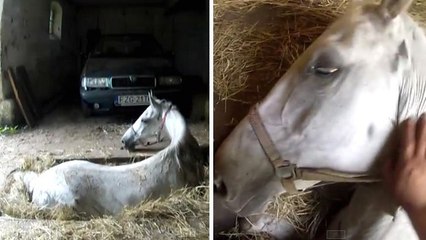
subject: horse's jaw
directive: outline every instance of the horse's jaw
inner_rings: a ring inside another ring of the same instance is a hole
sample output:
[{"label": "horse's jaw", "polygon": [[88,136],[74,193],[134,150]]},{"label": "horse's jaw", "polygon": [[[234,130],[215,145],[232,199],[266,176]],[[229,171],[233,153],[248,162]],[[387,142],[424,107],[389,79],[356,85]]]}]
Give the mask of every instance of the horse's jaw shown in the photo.
[{"label": "horse's jaw", "polygon": [[[381,77],[377,71],[377,81],[343,81],[335,88],[326,89],[324,93],[320,95],[313,84],[298,84],[292,79],[298,77],[290,72],[283,77],[265,99],[258,107],[260,115],[267,131],[272,139],[276,148],[280,151],[281,157],[300,167],[313,168],[326,168],[339,171],[353,173],[367,172],[373,166],[390,135],[394,131],[397,113],[399,89],[399,83],[396,78]],[[362,74],[354,75],[360,79],[365,79]],[[249,132],[252,127],[246,126]]]},{"label": "horse's jaw", "polygon": [[[318,115],[311,117],[309,124],[301,128],[295,128],[297,116],[284,113],[294,108],[275,103],[271,107],[266,101],[259,105],[259,112],[266,129],[272,139],[282,158],[287,160],[301,168],[325,168],[350,173],[356,173],[367,172],[371,169],[385,147],[387,140],[395,127],[388,116],[395,115],[396,103],[394,109],[383,107],[383,112],[377,113],[383,117],[371,121],[370,116],[366,114],[349,115],[353,120],[342,117],[338,120],[323,121]],[[224,201],[227,207],[241,216],[246,216],[262,213],[273,197],[285,192],[278,177],[274,175],[273,167],[263,150],[247,119],[244,119],[234,130],[222,144],[215,155],[216,186],[224,185],[227,191],[224,197]],[[311,188],[316,182],[300,181],[296,184],[299,189]],[[336,109],[324,107],[321,111],[330,117]],[[373,126],[369,133],[369,125]],[[286,116],[285,121],[280,116]]]},{"label": "horse's jaw", "polygon": [[[375,133],[368,136],[368,127],[362,128],[366,131],[357,130],[356,126],[347,126],[336,123],[336,127],[326,133],[317,131],[315,128],[309,129],[303,133],[291,132],[285,129],[281,130],[281,136],[286,136],[274,140],[277,150],[278,148],[282,158],[288,160],[300,168],[329,169],[349,173],[364,173],[372,171],[376,160],[381,157],[381,153],[390,137],[394,127],[391,123],[384,122],[382,126],[376,125],[369,130]],[[267,128],[278,135],[280,129],[272,126]]]}]

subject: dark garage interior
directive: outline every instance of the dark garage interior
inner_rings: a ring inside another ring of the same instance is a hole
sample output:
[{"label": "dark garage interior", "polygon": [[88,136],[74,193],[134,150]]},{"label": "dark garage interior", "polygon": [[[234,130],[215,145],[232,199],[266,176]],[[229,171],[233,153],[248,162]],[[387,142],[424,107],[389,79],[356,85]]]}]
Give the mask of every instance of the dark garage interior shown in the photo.
[{"label": "dark garage interior", "polygon": [[42,115],[53,108],[81,105],[80,90],[82,73],[87,59],[91,57],[102,35],[150,35],[156,39],[174,68],[182,78],[183,96],[190,96],[190,101],[184,102],[190,110],[188,114],[197,119],[207,118],[208,111],[209,53],[208,1],[193,0],[56,0],[0,0],[1,20],[1,67],[2,75],[0,87],[0,124],[16,124],[24,121],[6,70],[11,69],[17,80],[27,88],[26,95],[31,96],[26,100]]}]

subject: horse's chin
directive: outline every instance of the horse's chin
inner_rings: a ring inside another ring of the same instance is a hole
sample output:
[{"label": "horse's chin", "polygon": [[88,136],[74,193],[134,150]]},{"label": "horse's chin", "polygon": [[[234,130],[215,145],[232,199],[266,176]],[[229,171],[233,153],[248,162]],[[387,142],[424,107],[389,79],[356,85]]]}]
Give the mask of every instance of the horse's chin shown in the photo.
[{"label": "horse's chin", "polygon": [[148,147],[146,146],[150,146],[156,144],[156,142],[152,141],[142,141],[141,143],[142,145]]},{"label": "horse's chin", "polygon": [[133,145],[125,145],[121,148],[123,148],[129,151],[134,151],[136,146],[137,145],[131,144]]}]

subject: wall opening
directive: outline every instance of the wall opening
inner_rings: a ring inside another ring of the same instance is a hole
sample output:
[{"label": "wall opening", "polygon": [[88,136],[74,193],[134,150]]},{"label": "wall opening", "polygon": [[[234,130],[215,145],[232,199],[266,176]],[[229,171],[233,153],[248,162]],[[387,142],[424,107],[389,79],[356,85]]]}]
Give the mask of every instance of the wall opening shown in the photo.
[{"label": "wall opening", "polygon": [[51,4],[49,22],[49,35],[51,39],[56,39],[60,40],[61,39],[62,31],[62,23],[63,11],[61,5],[57,2],[52,0]]}]

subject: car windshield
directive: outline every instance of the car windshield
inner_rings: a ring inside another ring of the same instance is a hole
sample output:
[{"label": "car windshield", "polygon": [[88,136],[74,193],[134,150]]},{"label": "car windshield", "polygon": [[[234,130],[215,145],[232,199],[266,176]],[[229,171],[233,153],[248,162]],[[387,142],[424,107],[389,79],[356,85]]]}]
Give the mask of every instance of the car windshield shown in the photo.
[{"label": "car windshield", "polygon": [[162,55],[162,50],[160,46],[156,40],[152,37],[148,36],[136,36],[138,37],[130,36],[106,36],[101,39],[91,57],[154,57]]}]

